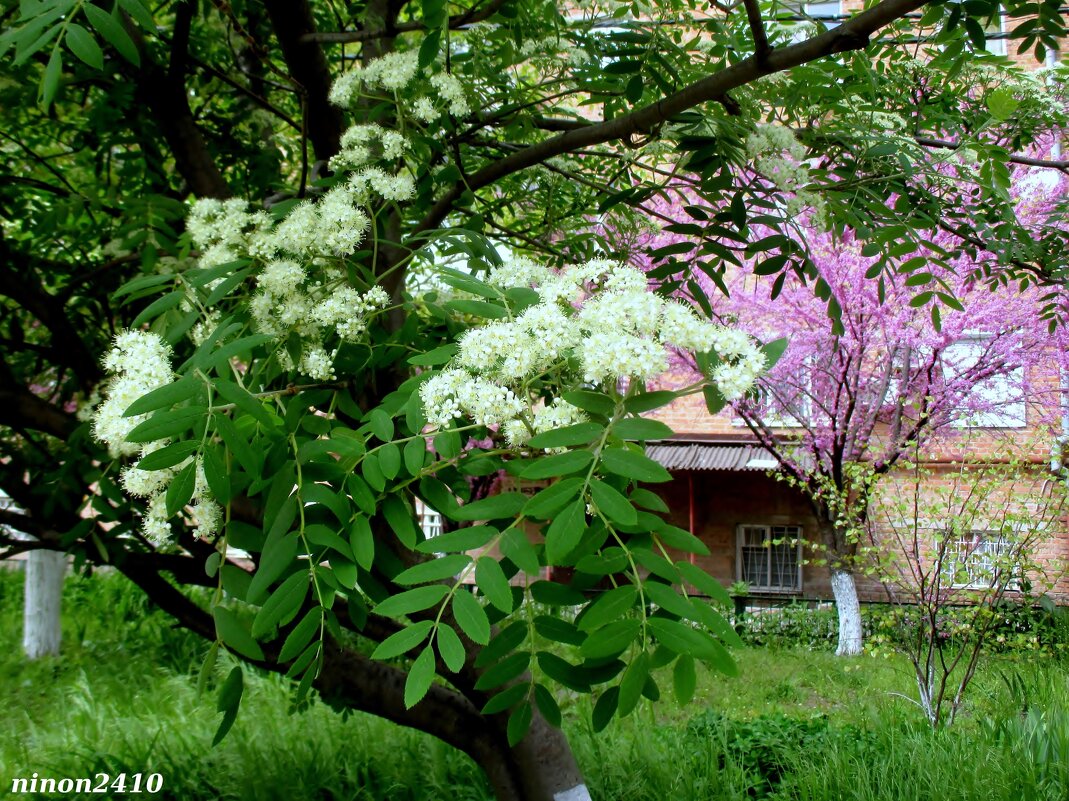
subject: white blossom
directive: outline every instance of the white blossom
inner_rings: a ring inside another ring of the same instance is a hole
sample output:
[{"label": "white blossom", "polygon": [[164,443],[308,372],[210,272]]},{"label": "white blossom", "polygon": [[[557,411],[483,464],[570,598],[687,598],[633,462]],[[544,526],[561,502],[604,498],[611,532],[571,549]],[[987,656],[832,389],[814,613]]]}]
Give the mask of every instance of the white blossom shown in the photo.
[{"label": "white blossom", "polygon": [[535,433],[586,419],[582,412],[557,398],[545,405],[541,399],[547,390],[558,393],[582,385],[614,390],[619,381],[632,378],[643,382],[658,378],[668,369],[670,348],[716,353],[721,359],[712,376],[730,400],[747,392],[766,363],[757,343],[744,332],[701,319],[692,308],[650,292],[645,274],[635,268],[605,260],[595,260],[555,272],[522,258],[509,260],[489,273],[487,283],[500,289],[534,287],[540,300],[511,319],[498,320],[467,330],[458,340],[458,352],[451,365],[422,385],[421,398],[428,421],[434,427],[445,427],[465,418],[484,425],[498,424],[509,445],[519,447]]},{"label": "white blossom", "polygon": [[127,408],[140,397],[155,389],[170,383],[175,379],[171,363],[172,349],[158,334],[130,329],[117,335],[113,346],[105,356],[103,363],[105,370],[113,375],[104,387],[104,400],[94,413],[94,433],[97,439],[106,444],[113,456],[135,454],[142,448],[139,444],[126,442],[126,437],[134,427],[147,419],[148,415],[122,416]]},{"label": "white blossom", "polygon": [[430,84],[437,90],[438,94],[448,105],[451,114],[460,117],[467,116],[471,111],[461,83],[455,76],[450,73],[441,72],[431,75]]},{"label": "white blossom", "polygon": [[160,546],[167,544],[171,538],[171,530],[166,512],[166,504],[165,495],[161,493],[152,498],[148,505],[142,521],[142,530],[147,539],[155,545]]}]

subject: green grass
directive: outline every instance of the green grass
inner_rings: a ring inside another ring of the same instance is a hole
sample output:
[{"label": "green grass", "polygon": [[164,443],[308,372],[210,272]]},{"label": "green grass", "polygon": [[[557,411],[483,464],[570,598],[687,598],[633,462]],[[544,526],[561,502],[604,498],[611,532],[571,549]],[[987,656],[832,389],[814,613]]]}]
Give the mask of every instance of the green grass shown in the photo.
[{"label": "green grass", "polygon": [[[596,735],[590,729],[590,699],[565,696],[566,730],[595,798],[625,801],[713,800],[764,798],[786,801],[935,799],[1064,799],[1069,793],[1069,692],[1064,667],[1058,662],[1000,657],[984,664],[960,722],[950,731],[932,734],[904,695],[912,695],[912,680],[904,662],[891,658],[842,660],[823,652],[751,648],[738,651],[739,679],[701,673],[696,701],[682,709],[669,696],[670,676],[659,677],[666,696]],[[280,677],[249,674],[239,720],[221,746],[210,747],[218,719],[212,694],[198,695],[195,680],[206,646],[154,610],[122,577],[70,578],[66,587],[64,647],[60,658],[29,663],[20,656],[21,573],[0,570],[0,687],[5,701],[0,736],[0,788],[9,789],[11,778],[33,772],[57,778],[158,771],[165,779],[164,799],[361,799],[489,799],[481,774],[468,758],[431,738],[362,714],[341,715],[314,701],[305,711],[290,715],[290,688]]]}]

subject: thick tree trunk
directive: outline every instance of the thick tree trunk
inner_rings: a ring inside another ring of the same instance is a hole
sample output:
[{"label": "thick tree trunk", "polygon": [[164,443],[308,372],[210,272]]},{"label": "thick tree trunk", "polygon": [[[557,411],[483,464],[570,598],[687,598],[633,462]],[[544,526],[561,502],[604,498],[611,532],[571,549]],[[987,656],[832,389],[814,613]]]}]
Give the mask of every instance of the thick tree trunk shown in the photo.
[{"label": "thick tree trunk", "polygon": [[511,752],[511,759],[515,762],[523,792],[515,798],[543,801],[590,801],[590,796],[564,733],[550,725],[536,712],[531,727],[526,737]]},{"label": "thick tree trunk", "polygon": [[66,570],[66,555],[61,552],[39,549],[30,552],[25,564],[24,628],[23,645],[27,657],[31,659],[58,654],[61,640],[61,625],[60,614],[64,575]]},{"label": "thick tree trunk", "polygon": [[408,710],[404,704],[405,673],[394,666],[372,660],[356,652],[332,647],[327,650],[323,667],[314,685],[328,703],[364,711],[428,733],[465,752],[483,769],[498,801],[586,801],[590,798],[564,733],[550,725],[536,710],[526,737],[514,748],[509,746],[505,732],[507,715],[484,716],[466,696],[443,685],[434,684],[424,699]]},{"label": "thick tree trunk", "polygon": [[862,633],[860,608],[856,586],[851,571],[834,567],[831,571],[831,586],[838,612],[839,628],[839,636],[836,654],[842,656],[851,656],[860,654],[862,650]]}]

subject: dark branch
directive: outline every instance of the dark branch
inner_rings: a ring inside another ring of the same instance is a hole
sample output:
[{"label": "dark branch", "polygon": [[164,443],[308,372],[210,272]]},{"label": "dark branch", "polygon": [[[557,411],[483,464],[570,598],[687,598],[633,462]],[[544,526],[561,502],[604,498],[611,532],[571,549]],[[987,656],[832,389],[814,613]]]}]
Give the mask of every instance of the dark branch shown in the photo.
[{"label": "dark branch", "polygon": [[341,136],[345,127],[341,110],[330,103],[328,99],[332,78],[325,55],[317,42],[306,40],[305,36],[315,33],[314,19],[307,0],[265,0],[264,4],[291,77],[304,92],[305,123],[317,160],[326,161],[339,152]]},{"label": "dark branch", "polygon": [[769,44],[757,0],[744,0],[748,21],[754,41],[755,47],[754,57],[759,64],[764,63],[772,49]]},{"label": "dark branch", "polygon": [[63,362],[74,370],[85,388],[94,384],[101,376],[100,369],[81,336],[72,323],[62,300],[49,293],[38,278],[33,269],[32,258],[11,248],[0,236],[0,294],[14,301],[39,320],[50,332],[53,345],[62,350],[65,356]]},{"label": "dark branch", "polygon": [[0,424],[19,429],[28,429],[42,432],[63,439],[70,437],[80,424],[75,418],[21,387],[0,385]]},{"label": "dark branch", "polygon": [[[1030,157],[1018,154],[1010,154],[1007,159],[1009,162],[1022,165],[1054,169],[1069,173],[1069,160],[1053,160]],[[961,147],[962,143],[928,137],[916,136],[915,141],[922,146],[933,148],[957,150]]]},{"label": "dark branch", "polygon": [[472,175],[465,186],[455,186],[438,200],[413,232],[418,233],[439,227],[465,190],[478,190],[514,173],[541,163],[550,158],[604,142],[627,139],[650,133],[677,114],[709,101],[725,102],[728,92],[766,75],[780,72],[837,53],[863,49],[874,31],[923,6],[926,0],[885,0],[839,26],[800,43],[772,51],[763,62],[751,56],[700,80],[661,100],[614,119],[578,130],[566,132],[490,163]]}]

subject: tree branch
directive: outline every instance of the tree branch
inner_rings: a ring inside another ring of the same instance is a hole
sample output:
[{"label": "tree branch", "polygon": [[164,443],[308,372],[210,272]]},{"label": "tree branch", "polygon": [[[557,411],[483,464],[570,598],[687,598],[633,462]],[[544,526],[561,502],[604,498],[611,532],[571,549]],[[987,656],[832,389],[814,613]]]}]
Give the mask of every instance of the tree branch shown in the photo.
[{"label": "tree branch", "polygon": [[[1030,157],[1012,153],[1006,158],[1009,162],[1022,165],[1054,169],[1069,174],[1069,160],[1053,160]],[[934,138],[919,136],[913,137],[917,143],[924,147],[953,150],[957,150],[962,147],[962,143]]]},{"label": "tree branch", "polygon": [[63,440],[69,438],[80,425],[76,419],[22,387],[12,385],[4,386],[0,383],[0,424],[15,428],[36,430]]},{"label": "tree branch", "polygon": [[438,227],[465,190],[478,190],[516,172],[541,163],[550,158],[601,143],[649,133],[679,113],[709,101],[723,102],[729,91],[748,84],[763,76],[783,71],[832,54],[863,49],[874,31],[925,5],[926,0],[884,0],[877,5],[861,13],[839,26],[797,44],[774,50],[762,62],[751,56],[695,82],[667,97],[622,116],[578,130],[566,132],[486,165],[471,176],[466,186],[454,186],[437,201],[413,232],[417,234]]},{"label": "tree branch", "polygon": [[340,150],[340,140],[345,127],[341,110],[330,103],[328,99],[332,78],[323,50],[316,41],[304,39],[307,35],[315,33],[315,26],[308,0],[263,0],[291,77],[304,93],[305,119],[308,135],[318,160],[327,161]]},{"label": "tree branch", "polygon": [[33,271],[30,257],[13,249],[0,237],[0,294],[14,301],[39,320],[50,331],[52,343],[65,355],[62,363],[71,367],[78,376],[84,388],[97,382],[102,374],[96,360],[74,326],[62,300],[50,294]]},{"label": "tree branch", "polygon": [[769,44],[757,0],[744,0],[748,21],[753,36],[755,47],[754,59],[760,64],[764,63],[772,49]]}]

